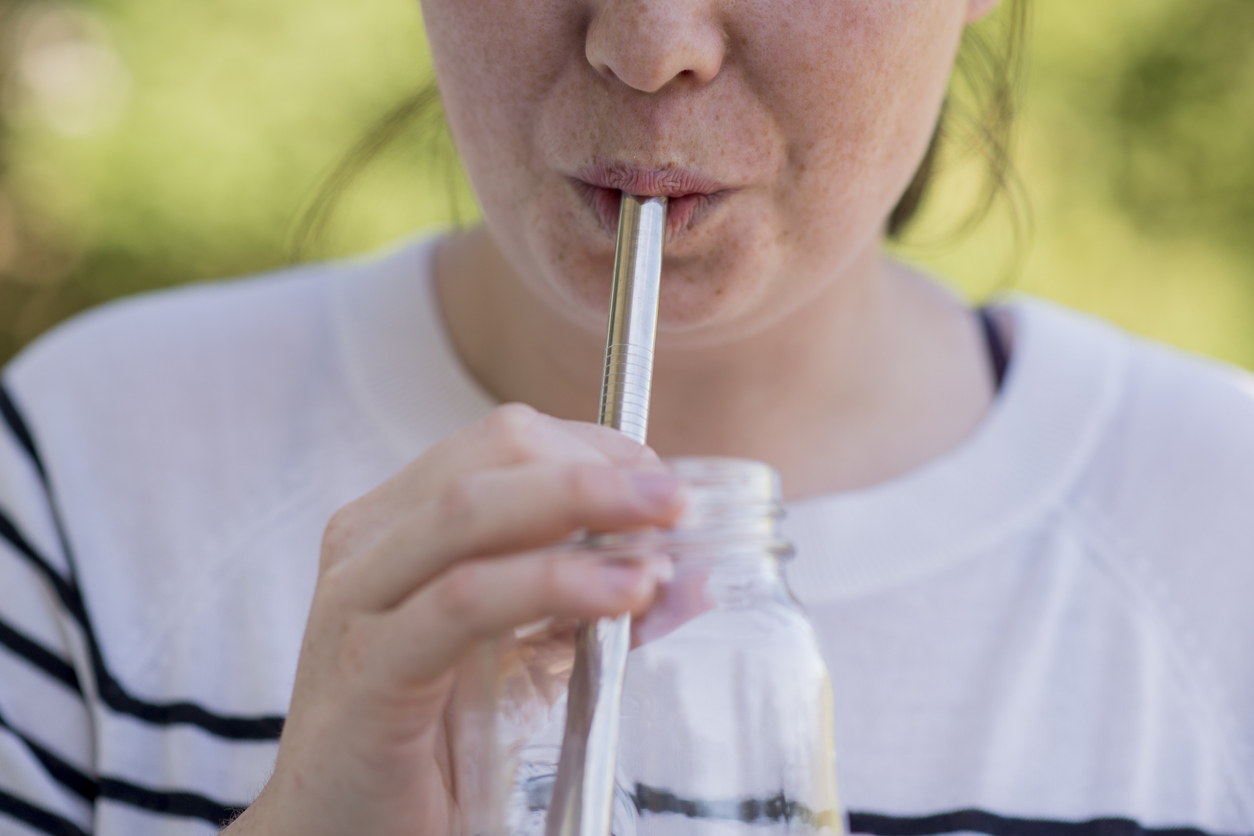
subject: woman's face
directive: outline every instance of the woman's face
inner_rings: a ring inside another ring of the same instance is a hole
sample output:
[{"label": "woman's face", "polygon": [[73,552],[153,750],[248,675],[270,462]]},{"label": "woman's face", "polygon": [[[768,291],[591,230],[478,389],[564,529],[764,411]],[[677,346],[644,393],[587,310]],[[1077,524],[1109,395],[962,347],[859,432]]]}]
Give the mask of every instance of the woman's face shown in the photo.
[{"label": "woman's face", "polygon": [[619,191],[670,196],[661,308],[661,339],[738,332],[778,320],[856,270],[877,248],[887,216],[907,186],[930,141],[963,25],[991,8],[997,0],[421,0],[448,119],[495,244],[526,286],[556,310],[600,328],[608,305]]}]

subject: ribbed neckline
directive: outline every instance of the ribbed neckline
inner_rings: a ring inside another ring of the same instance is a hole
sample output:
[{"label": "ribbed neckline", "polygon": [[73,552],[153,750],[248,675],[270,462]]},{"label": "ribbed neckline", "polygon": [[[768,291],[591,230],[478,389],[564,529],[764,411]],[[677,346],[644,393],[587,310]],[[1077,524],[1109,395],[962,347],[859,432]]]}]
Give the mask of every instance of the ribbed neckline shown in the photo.
[{"label": "ribbed neckline", "polygon": [[[1015,321],[1015,347],[1005,382],[992,409],[972,435],[952,451],[907,474],[868,489],[812,497],[789,504],[785,528],[798,547],[798,555],[788,566],[789,581],[807,602],[855,597],[921,578],[974,555],[1049,514],[1081,473],[1120,394],[1127,349],[1108,325],[1040,300],[1018,297],[1007,303]],[[333,322],[351,389],[400,460],[408,460],[434,442],[478,419],[496,404],[464,368],[443,324],[430,267],[438,238],[414,242],[393,253],[333,273],[329,290]]]}]

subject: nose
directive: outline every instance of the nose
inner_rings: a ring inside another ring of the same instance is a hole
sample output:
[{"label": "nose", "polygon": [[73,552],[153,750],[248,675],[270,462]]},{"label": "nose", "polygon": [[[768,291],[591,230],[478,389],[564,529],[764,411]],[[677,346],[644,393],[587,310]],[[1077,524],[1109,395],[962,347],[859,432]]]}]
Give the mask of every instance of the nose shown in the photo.
[{"label": "nose", "polygon": [[726,49],[725,34],[715,12],[715,0],[601,0],[594,5],[586,39],[586,58],[601,76],[615,79],[639,91],[654,93],[674,82],[706,83],[717,75],[722,65]]}]

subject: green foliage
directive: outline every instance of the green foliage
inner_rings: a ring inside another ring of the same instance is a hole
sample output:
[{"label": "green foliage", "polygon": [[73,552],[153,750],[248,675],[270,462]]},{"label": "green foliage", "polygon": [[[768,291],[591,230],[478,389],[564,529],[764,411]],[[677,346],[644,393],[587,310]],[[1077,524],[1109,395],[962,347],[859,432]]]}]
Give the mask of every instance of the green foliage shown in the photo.
[{"label": "green foliage", "polygon": [[1150,233],[1183,233],[1213,236],[1254,255],[1254,112],[1254,5],[1246,0],[1194,0],[1178,7],[1163,19],[1153,37],[1132,51],[1115,93],[1112,110],[1120,153],[1114,172],[1115,195],[1120,206]]},{"label": "green foliage", "polygon": [[[122,295],[184,282],[246,274],[283,265],[291,259],[293,227],[329,173],[372,124],[431,77],[417,4],[408,0],[357,7],[330,0],[215,0],[211,3],[146,3],[111,0],[74,4],[59,0],[25,0],[5,6],[0,14],[7,135],[0,139],[1,199],[11,206],[19,252],[5,255],[0,227],[0,361],[54,322],[86,306]],[[124,69],[127,92],[116,118],[77,133],[62,130],[40,110],[39,95],[22,75],[23,45],[31,20],[64,13],[95,21]],[[313,256],[341,254],[382,245],[419,228],[449,222],[448,177],[432,168],[431,143],[401,141],[355,183],[323,241],[306,251]]]},{"label": "green foliage", "polygon": [[1005,205],[984,226],[952,247],[943,233],[980,194],[980,162],[971,156],[951,161],[915,235],[901,253],[952,279],[960,290],[975,299],[1009,288],[1049,297],[1108,318],[1133,331],[1254,367],[1254,80],[1254,5],[1247,0],[1047,0],[1037,4],[1029,77],[1020,121],[1017,163],[1030,202],[1033,233],[1020,261]]}]

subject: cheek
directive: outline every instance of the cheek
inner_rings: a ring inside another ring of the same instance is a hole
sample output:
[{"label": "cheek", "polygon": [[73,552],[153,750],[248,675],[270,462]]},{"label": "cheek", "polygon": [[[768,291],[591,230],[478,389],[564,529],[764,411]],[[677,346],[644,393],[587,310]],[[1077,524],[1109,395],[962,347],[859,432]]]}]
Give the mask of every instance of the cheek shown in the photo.
[{"label": "cheek", "polygon": [[957,0],[865,0],[861,2],[805,3],[797,15],[785,17],[792,25],[761,29],[768,34],[760,39],[763,86],[773,90],[774,115],[788,138],[789,177],[781,180],[779,199],[802,212],[804,207],[827,206],[837,210],[841,221],[880,222],[910,179],[931,137],[962,28],[966,4]]},{"label": "cheek", "polygon": [[446,115],[460,154],[485,210],[514,204],[535,174],[536,160],[528,139],[534,134],[535,115],[572,55],[583,53],[579,20],[564,3],[539,0],[424,0],[424,19]]},{"label": "cheek", "polygon": [[544,278],[535,283],[537,291],[546,296],[560,308],[568,308],[572,302],[576,309],[593,312],[608,311],[613,261],[612,243],[604,243],[600,246],[588,246],[586,241],[567,232],[585,225],[587,221],[577,215],[583,210],[573,201],[566,198],[560,189],[552,188],[538,192],[531,206],[521,207],[521,222],[525,225],[524,238]]}]

